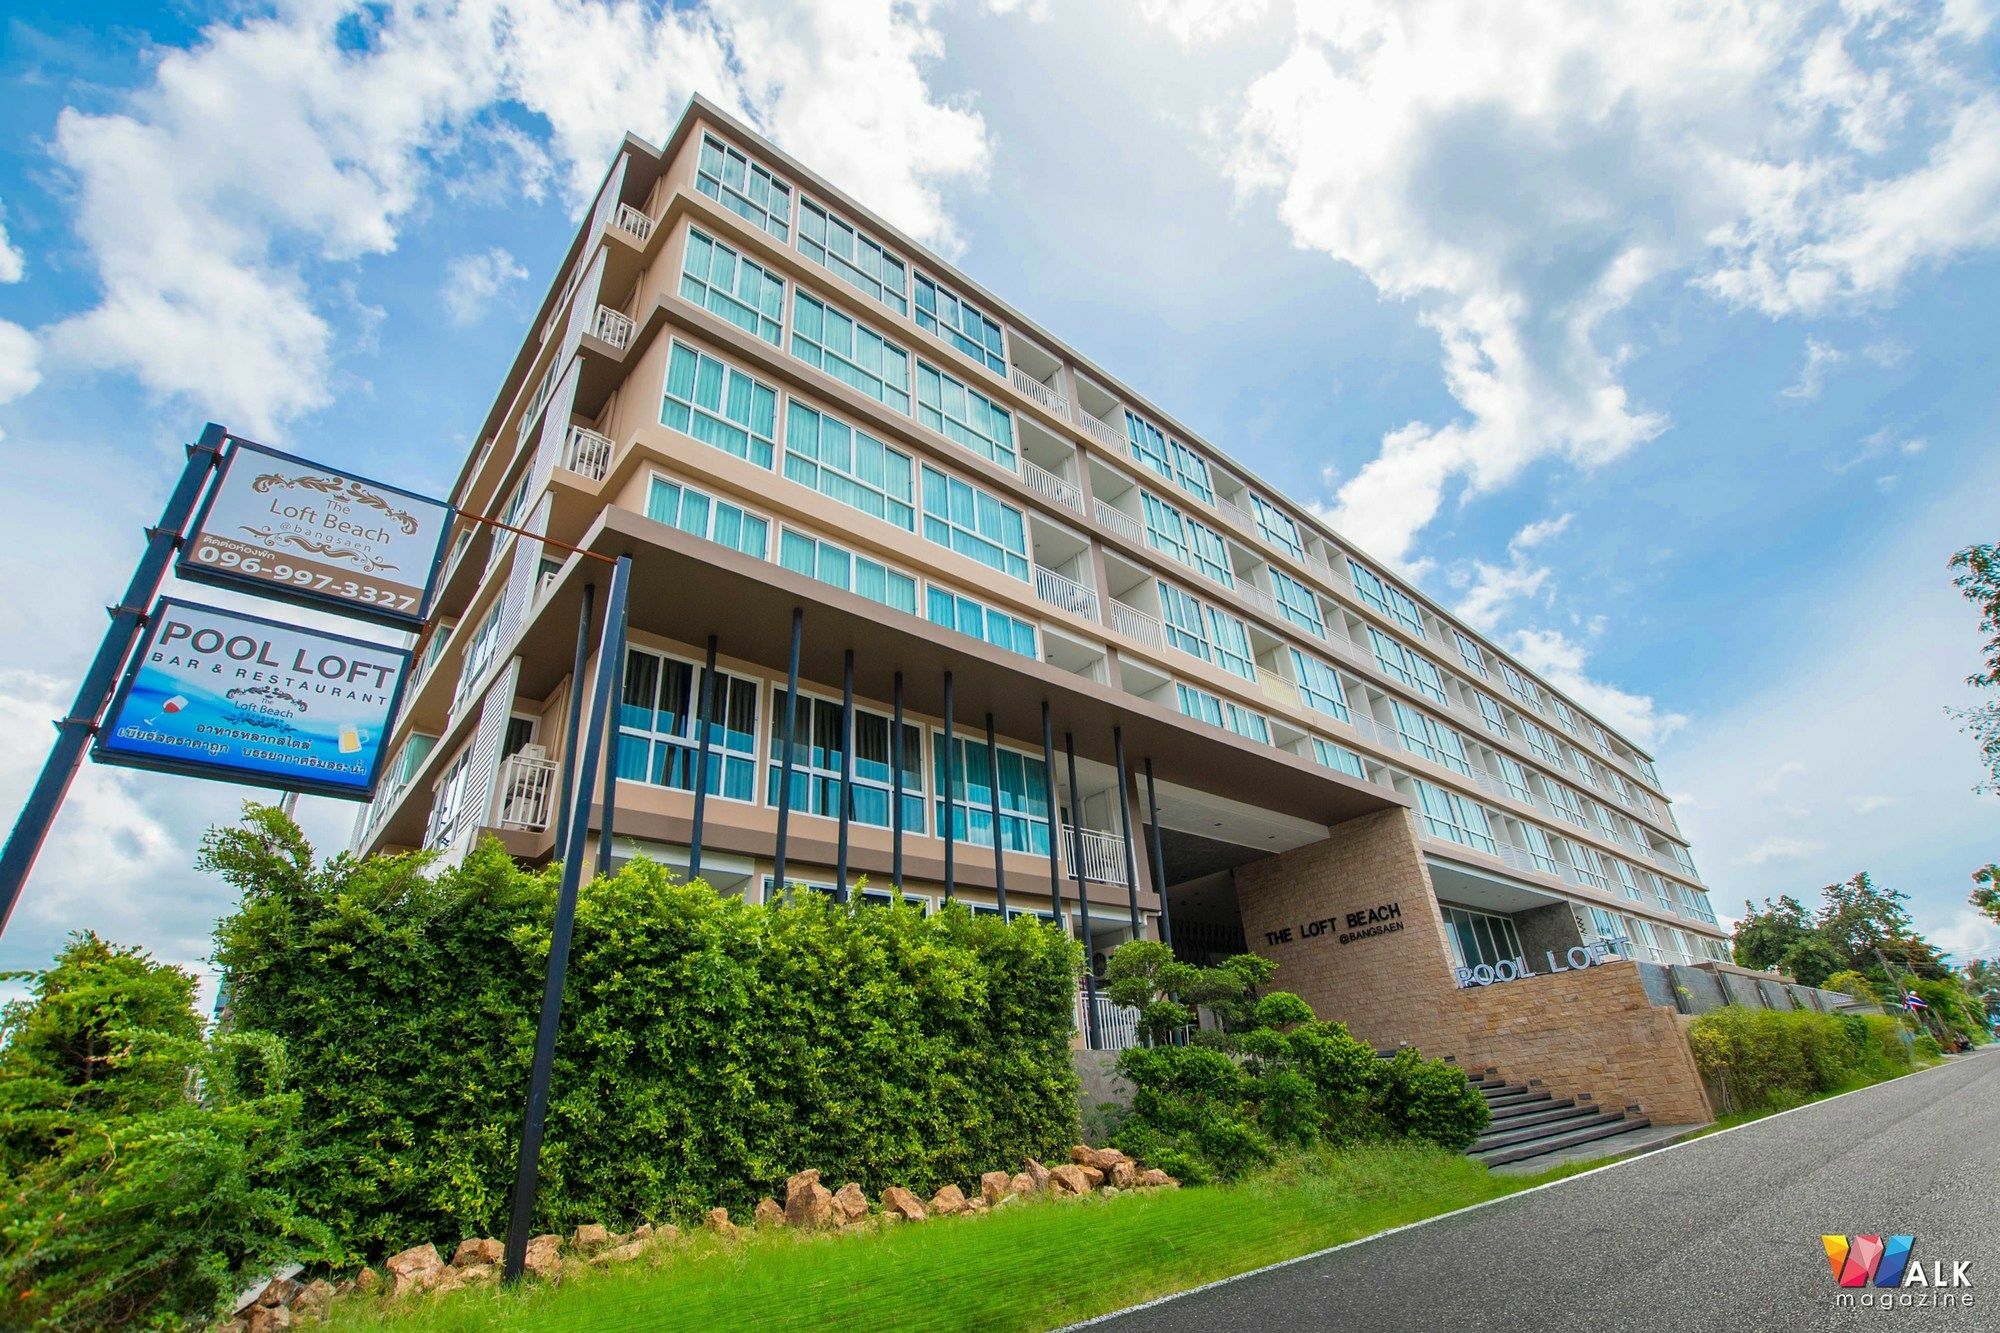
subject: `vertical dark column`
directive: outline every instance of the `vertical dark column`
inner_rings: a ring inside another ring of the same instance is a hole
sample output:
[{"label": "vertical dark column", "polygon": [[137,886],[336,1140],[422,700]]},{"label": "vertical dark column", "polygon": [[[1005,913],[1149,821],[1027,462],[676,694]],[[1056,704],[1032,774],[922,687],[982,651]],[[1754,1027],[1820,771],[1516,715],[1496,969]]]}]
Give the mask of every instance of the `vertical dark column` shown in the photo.
[{"label": "vertical dark column", "polygon": [[943,677],[944,695],[944,777],[943,781],[944,831],[944,897],[948,901],[953,897],[955,886],[955,817],[956,761],[954,742],[954,718],[953,673],[947,670]]},{"label": "vertical dark column", "polygon": [[1061,822],[1059,815],[1051,711],[1049,703],[1045,700],[1042,704],[1046,811],[1049,823],[1049,875],[1052,910],[1059,926],[1068,935],[1068,924],[1064,918],[1061,884],[1060,854]]},{"label": "vertical dark column", "polygon": [[1003,922],[1008,919],[1004,859],[1005,852],[994,718],[990,712],[985,716],[987,757],[989,762],[989,789],[991,816],[993,823],[995,880],[997,901]]},{"label": "vertical dark column", "polygon": [[1171,949],[1173,941],[1165,878],[1162,838],[1153,763],[1149,756],[1144,762],[1151,830],[1150,855],[1153,882],[1160,904],[1161,938]]},{"label": "vertical dark column", "polygon": [[849,898],[848,875],[854,765],[854,651],[849,649],[845,651],[843,664],[842,743],[842,786],[839,806],[836,884],[836,901],[846,903]]},{"label": "vertical dark column", "polygon": [[615,824],[616,775],[617,765],[616,758],[619,730],[619,716],[622,705],[622,685],[627,647],[629,593],[628,598],[619,602],[615,616],[607,609],[606,643],[611,654],[611,706],[605,743],[609,751],[602,768],[602,815],[596,864],[596,872],[601,875],[610,873]]},{"label": "vertical dark column", "polygon": [[573,799],[576,807],[568,826],[569,842],[559,850],[562,866],[555,907],[543,998],[539,1018],[502,1271],[509,1281],[521,1276],[538,1193],[539,1159],[581,872],[591,786],[618,703],[613,688],[613,627],[623,621],[632,558],[620,556],[614,568],[607,606],[607,616],[596,678],[593,714],[588,732],[584,732]]},{"label": "vertical dark column", "polygon": [[802,633],[802,608],[795,607],[792,619],[785,713],[782,731],[778,815],[775,848],[773,885],[774,893],[782,896],[787,886],[785,878],[789,819],[791,802],[791,782],[796,721],[799,662]]},{"label": "vertical dark column", "polygon": [[1117,791],[1130,909],[1131,938],[1138,939],[1142,934],[1142,921],[1137,895],[1135,851],[1130,823],[1130,788],[1122,736],[1122,727],[1114,725],[1114,746],[1117,776]]},{"label": "vertical dark column", "polygon": [[561,787],[554,845],[555,855],[560,856],[567,845],[568,828],[578,771],[585,688],[584,675],[587,663],[590,629],[593,616],[594,584],[586,583],[583,588],[571,679],[566,732],[563,752],[564,778]]},{"label": "vertical dark column", "polygon": [[692,825],[689,860],[689,880],[699,878],[701,865],[713,717],[713,700],[716,688],[718,637],[712,634],[708,637],[705,667],[701,687],[696,721],[698,737]]},{"label": "vertical dark column", "polygon": [[1100,1044],[1094,974],[1092,967],[1094,949],[1090,911],[1087,890],[1081,827],[1079,823],[1080,790],[1078,784],[1073,734],[1065,731],[1065,740],[1069,783],[1072,868],[1082,920],[1082,933],[1085,959],[1086,1039],[1089,1049],[1099,1049]]},{"label": "vertical dark column", "polygon": [[902,672],[897,671],[893,678],[892,811],[892,881],[899,890],[903,881],[904,820],[903,807],[903,780],[906,761],[904,710],[904,681]]}]

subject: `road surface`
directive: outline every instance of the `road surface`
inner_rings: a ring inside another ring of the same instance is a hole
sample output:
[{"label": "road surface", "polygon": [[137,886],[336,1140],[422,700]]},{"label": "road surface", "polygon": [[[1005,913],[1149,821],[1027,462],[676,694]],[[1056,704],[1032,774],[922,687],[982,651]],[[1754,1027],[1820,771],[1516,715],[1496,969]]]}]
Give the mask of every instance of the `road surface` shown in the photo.
[{"label": "road surface", "polygon": [[[1487,1206],[1093,1322],[1093,1333],[1232,1333],[1237,1330],[1406,1329],[1438,1333],[1492,1329],[1716,1330],[1895,1329],[2000,1330],[2000,1049],[1989,1047],[1938,1068],[1670,1148]],[[1840,1309],[1821,1234],[1912,1234],[1914,1263],[1969,1261],[1971,1308]]]}]

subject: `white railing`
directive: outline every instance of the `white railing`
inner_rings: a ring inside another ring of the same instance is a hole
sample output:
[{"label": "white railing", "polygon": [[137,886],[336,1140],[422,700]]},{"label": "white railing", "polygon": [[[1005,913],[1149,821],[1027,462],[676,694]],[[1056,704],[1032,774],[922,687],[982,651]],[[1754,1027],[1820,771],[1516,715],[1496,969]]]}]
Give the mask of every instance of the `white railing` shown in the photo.
[{"label": "white railing", "polygon": [[1068,416],[1068,404],[1065,398],[1018,366],[1011,368],[1011,381],[1014,387],[1028,397],[1059,416]]},{"label": "white railing", "polygon": [[1233,521],[1248,534],[1262,536],[1252,514],[1237,500],[1218,491],[1215,494],[1215,506],[1224,517]]},{"label": "white railing", "polygon": [[1122,837],[1100,830],[1064,826],[1061,833],[1065,873],[1073,878],[1076,874],[1076,854],[1080,844],[1084,879],[1117,884],[1127,883]]},{"label": "white railing", "polygon": [[505,758],[501,764],[496,790],[496,823],[499,827],[540,832],[548,827],[554,806],[557,766],[554,760],[517,753]]},{"label": "white railing", "polygon": [[1164,648],[1164,637],[1161,622],[1148,614],[1114,599],[1111,603],[1113,626],[1116,631],[1128,637],[1158,648]]},{"label": "white railing", "polygon": [[1236,590],[1245,601],[1269,615],[1275,617],[1280,614],[1276,598],[1246,578],[1236,582]]},{"label": "white railing", "polygon": [[599,305],[591,329],[593,335],[621,351],[629,346],[635,327],[633,320],[620,312],[604,305]]},{"label": "white railing", "polygon": [[1259,667],[1257,674],[1259,682],[1264,694],[1276,702],[1296,708],[1304,705],[1296,685],[1291,681]]},{"label": "white railing", "polygon": [[642,211],[628,204],[621,203],[614,216],[613,224],[630,235],[643,245],[649,239],[654,226],[653,220]]},{"label": "white railing", "polygon": [[1113,449],[1121,451],[1126,450],[1128,442],[1120,430],[1097,418],[1086,414],[1080,414],[1079,420],[1084,433]]},{"label": "white railing", "polygon": [[1054,571],[1038,565],[1034,569],[1036,593],[1041,600],[1087,620],[1096,621],[1098,617],[1098,600],[1095,591],[1089,587]]},{"label": "white railing", "polygon": [[588,428],[572,424],[566,434],[560,457],[560,465],[565,469],[583,476],[592,481],[602,481],[607,473],[614,446],[610,438]]},{"label": "white railing", "polygon": [[[1096,1035],[1095,1050],[1125,1050],[1139,1045],[1138,1023],[1139,1010],[1133,1007],[1117,1005],[1100,992],[1103,983],[1099,983],[1099,993],[1095,995]],[[1092,1030],[1088,1019],[1092,1006],[1092,996],[1080,985],[1076,992],[1074,1008],[1076,1031],[1089,1040]]]},{"label": "white railing", "polygon": [[1023,476],[1030,488],[1042,496],[1079,514],[1086,513],[1081,490],[1076,485],[1024,458],[1022,462]]},{"label": "white railing", "polygon": [[1109,530],[1135,543],[1142,543],[1144,539],[1144,528],[1139,520],[1117,509],[1100,497],[1095,504],[1095,514],[1099,523]]},{"label": "white railing", "polygon": [[530,433],[538,423],[542,411],[554,392],[563,373],[567,368],[567,362],[559,355],[548,367],[530,399],[519,422],[517,430],[519,440],[524,443]]}]

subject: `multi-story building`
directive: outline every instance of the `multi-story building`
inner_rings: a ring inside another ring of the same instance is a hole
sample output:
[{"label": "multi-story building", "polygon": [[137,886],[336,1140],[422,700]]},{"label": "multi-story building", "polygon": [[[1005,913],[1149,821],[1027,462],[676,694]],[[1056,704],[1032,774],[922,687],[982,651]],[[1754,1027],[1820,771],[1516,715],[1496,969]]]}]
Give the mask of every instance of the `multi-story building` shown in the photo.
[{"label": "multi-story building", "polygon": [[[905,896],[1060,917],[1097,958],[1133,935],[1162,936],[1192,960],[1257,948],[1280,960],[1282,981],[1377,1044],[1452,1045],[1471,1060],[1509,1057],[1442,1018],[1570,983],[1544,975],[1578,959],[1727,960],[1714,914],[1648,754],[1118,380],[744,126],[697,98],[663,149],[627,138],[500,390],[450,498],[507,526],[461,524],[393,738],[389,776],[357,826],[358,849],[435,847],[448,862],[490,833],[528,862],[552,856],[569,756],[572,694],[596,667],[578,631],[592,584],[601,615],[607,556],[632,556],[630,615],[610,757],[616,784],[589,816],[592,849],[610,818],[610,861],[643,855],[683,868],[698,836],[703,877],[719,892],[765,898],[781,855],[788,881],[874,900],[898,877]],[[795,712],[784,685],[793,651],[800,661]],[[794,734],[788,787],[780,751],[787,724]],[[695,719],[713,683],[706,744]]]}]

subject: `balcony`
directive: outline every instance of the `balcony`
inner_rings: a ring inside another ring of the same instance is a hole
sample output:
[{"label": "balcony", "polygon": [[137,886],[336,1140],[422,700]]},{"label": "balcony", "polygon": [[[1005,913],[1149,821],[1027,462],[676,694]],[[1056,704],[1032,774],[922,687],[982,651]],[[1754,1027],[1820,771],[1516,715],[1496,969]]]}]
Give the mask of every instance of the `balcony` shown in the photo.
[{"label": "balcony", "polygon": [[502,760],[496,786],[496,824],[501,828],[541,832],[548,828],[552,819],[557,791],[557,763],[540,753],[542,747],[531,745]]},{"label": "balcony", "polygon": [[1295,683],[1267,669],[1260,667],[1257,672],[1259,685],[1266,697],[1281,705],[1293,708],[1303,708],[1303,701]]},{"label": "balcony", "polygon": [[649,239],[654,227],[653,220],[642,211],[628,204],[620,203],[613,219],[613,225],[626,233],[642,245]]},{"label": "balcony", "polygon": [[1029,488],[1043,497],[1080,515],[1086,514],[1082,491],[1075,484],[1023,457],[1021,466],[1023,477]]},{"label": "balcony", "polygon": [[1113,627],[1118,633],[1157,649],[1164,649],[1164,636],[1161,622],[1156,618],[1136,608],[1114,599],[1111,604]]},{"label": "balcony", "polygon": [[595,482],[601,482],[607,474],[614,446],[610,438],[586,427],[571,424],[565,437],[559,461],[561,467]]},{"label": "balcony", "polygon": [[1088,586],[1038,564],[1034,570],[1034,580],[1037,596],[1044,602],[1087,620],[1096,621],[1099,615],[1097,594]]},{"label": "balcony", "polygon": [[1026,396],[1059,417],[1068,417],[1068,402],[1063,396],[1030,374],[1017,364],[1011,370],[1010,378],[1014,387]]},{"label": "balcony", "polygon": [[1099,523],[1108,530],[1132,542],[1144,544],[1144,528],[1140,520],[1116,508],[1102,498],[1095,501],[1095,515]]},{"label": "balcony", "polygon": [[1122,837],[1102,830],[1065,826],[1061,830],[1064,871],[1071,879],[1077,876],[1077,856],[1080,851],[1082,862],[1082,876],[1085,880],[1123,885],[1127,883],[1124,843]]},{"label": "balcony", "polygon": [[1085,434],[1114,451],[1125,452],[1128,446],[1128,442],[1122,432],[1099,418],[1083,414],[1078,420]]},{"label": "balcony", "polygon": [[[1116,1005],[1103,993],[1101,982],[1094,997],[1097,1049],[1115,1051],[1139,1046],[1139,1011],[1136,1007]],[[1089,1020],[1093,996],[1080,984],[1075,995],[1075,1030],[1088,1036],[1092,1030]]]},{"label": "balcony", "polygon": [[634,321],[615,309],[599,304],[590,331],[593,336],[622,352],[629,346],[635,329]]}]

